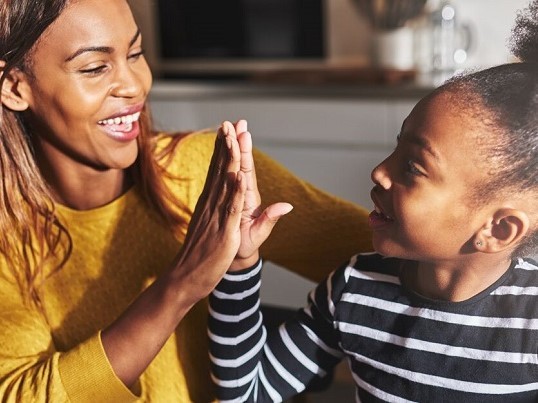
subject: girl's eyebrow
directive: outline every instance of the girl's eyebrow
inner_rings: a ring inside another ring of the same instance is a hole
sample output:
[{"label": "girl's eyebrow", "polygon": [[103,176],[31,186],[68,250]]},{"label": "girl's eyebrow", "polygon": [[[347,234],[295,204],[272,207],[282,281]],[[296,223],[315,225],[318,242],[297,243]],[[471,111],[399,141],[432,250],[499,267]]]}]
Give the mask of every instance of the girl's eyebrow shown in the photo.
[{"label": "girl's eyebrow", "polygon": [[[66,63],[71,61],[82,54],[89,52],[95,52],[108,53],[108,54],[112,53],[114,49],[112,47],[104,46],[92,46],[88,47],[84,47],[77,50],[72,54],[65,59]],[[129,43],[129,48],[133,45],[141,35],[140,29],[137,29],[135,34]]]},{"label": "girl's eyebrow", "polygon": [[427,138],[417,136],[413,136],[409,138],[408,137],[408,141],[412,143],[417,145],[423,149],[429,154],[438,162],[441,160],[439,153],[433,148]]}]

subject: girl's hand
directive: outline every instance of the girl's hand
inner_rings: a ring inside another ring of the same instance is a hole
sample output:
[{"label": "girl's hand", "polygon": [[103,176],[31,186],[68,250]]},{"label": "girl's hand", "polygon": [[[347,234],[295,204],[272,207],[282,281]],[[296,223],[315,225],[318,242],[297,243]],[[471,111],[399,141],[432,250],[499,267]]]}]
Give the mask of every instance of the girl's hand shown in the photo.
[{"label": "girl's hand", "polygon": [[243,174],[240,169],[240,151],[233,125],[231,132],[220,129],[217,135],[214,151],[203,190],[201,194],[190,222],[183,247],[174,265],[174,271],[181,276],[187,276],[189,287],[194,287],[194,295],[200,298],[205,297],[217,284],[229,267],[237,253],[241,242],[241,236],[240,227],[247,184]]},{"label": "girl's hand", "polygon": [[261,198],[258,190],[252,150],[252,141],[250,133],[247,130],[247,122],[244,120],[239,120],[234,126],[229,122],[224,122],[223,127],[230,133],[237,135],[240,151],[240,170],[244,175],[244,179],[246,183],[246,192],[244,200],[244,206],[241,218],[241,243],[236,257],[230,269],[231,271],[238,270],[250,267],[256,263],[259,257],[258,249],[269,236],[274,226],[281,217],[291,211],[293,207],[288,203],[276,203],[263,209],[261,205]]}]

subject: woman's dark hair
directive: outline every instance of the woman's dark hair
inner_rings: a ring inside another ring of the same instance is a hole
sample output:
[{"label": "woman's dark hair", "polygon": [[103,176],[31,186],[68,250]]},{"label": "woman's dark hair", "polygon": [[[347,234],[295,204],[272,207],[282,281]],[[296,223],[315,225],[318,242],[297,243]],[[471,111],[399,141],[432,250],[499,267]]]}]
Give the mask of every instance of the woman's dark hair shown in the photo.
[{"label": "woman's dark hair", "polygon": [[[522,62],[505,64],[469,74],[459,75],[447,81],[439,90],[458,91],[458,94],[469,94],[466,100],[466,108],[473,109],[485,107],[488,112],[483,120],[492,119],[488,126],[492,135],[490,139],[481,139],[480,143],[485,145],[489,160],[494,164],[490,180],[477,190],[478,194],[492,196],[504,191],[520,193],[533,192],[538,196],[538,0],[534,0],[527,8],[519,12],[512,32],[510,49]],[[535,254],[538,247],[538,231],[534,230],[520,245],[513,256],[523,256]]]},{"label": "woman's dark hair", "polygon": [[[0,255],[7,263],[29,302],[41,306],[39,287],[46,277],[63,266],[71,253],[71,242],[69,234],[55,214],[55,207],[50,189],[41,174],[32,151],[30,139],[32,134],[25,123],[23,113],[7,109],[2,103],[0,107],[0,232]],[[38,62],[32,59],[33,52],[42,36],[73,0],[1,0],[0,5],[0,63],[0,89],[4,85],[6,78],[16,69],[32,76],[32,64]],[[176,233],[185,233],[187,225],[188,208],[176,199],[164,182],[167,175],[164,165],[180,140],[174,139],[157,155],[155,151],[156,136],[151,132],[151,121],[147,105],[143,110],[139,121],[141,133],[137,139],[139,151],[137,160],[131,170],[138,190],[145,200],[171,228]]]}]

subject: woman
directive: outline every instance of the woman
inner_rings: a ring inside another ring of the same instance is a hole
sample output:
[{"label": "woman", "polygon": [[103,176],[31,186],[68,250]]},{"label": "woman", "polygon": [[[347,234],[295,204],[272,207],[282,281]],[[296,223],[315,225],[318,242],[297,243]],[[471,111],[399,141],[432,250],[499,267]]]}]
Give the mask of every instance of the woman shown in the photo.
[{"label": "woman", "polygon": [[[204,183],[215,141],[215,134],[168,135],[151,133],[146,101],[152,78],[143,56],[141,37],[126,0],[20,0],[1,3],[0,50],[2,115],[0,125],[1,214],[0,308],[0,393],[5,401],[207,401],[213,398],[209,385],[206,333],[206,296],[216,279],[206,277],[214,266],[225,266],[234,245],[218,243],[222,229],[205,229],[223,218],[209,207],[238,196],[232,191],[219,192],[227,186],[211,174],[223,168],[212,165],[204,192]],[[354,252],[371,248],[365,211],[322,193],[298,179],[259,152],[255,152],[258,185],[265,203],[284,200],[294,205],[294,212],[278,227],[262,251],[264,257],[319,282],[330,268]],[[202,202],[186,240],[185,233],[199,197]],[[246,131],[245,121],[237,123],[238,132]],[[221,140],[220,152],[226,152]]]}]

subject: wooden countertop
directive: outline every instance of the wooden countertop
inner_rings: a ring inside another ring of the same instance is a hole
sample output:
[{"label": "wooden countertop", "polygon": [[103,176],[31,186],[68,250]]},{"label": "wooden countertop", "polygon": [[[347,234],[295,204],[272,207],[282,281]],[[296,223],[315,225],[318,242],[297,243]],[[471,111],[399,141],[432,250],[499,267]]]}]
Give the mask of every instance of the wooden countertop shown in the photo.
[{"label": "wooden countertop", "polygon": [[248,79],[155,79],[150,96],[155,99],[208,98],[276,98],[280,97],[293,98],[362,98],[377,99],[395,98],[404,99],[408,98],[415,99],[421,98],[429,93],[436,85],[428,78],[420,78],[405,72],[389,74],[382,76],[378,72],[364,70],[360,71],[346,70],[327,72],[283,72],[261,73]]}]

